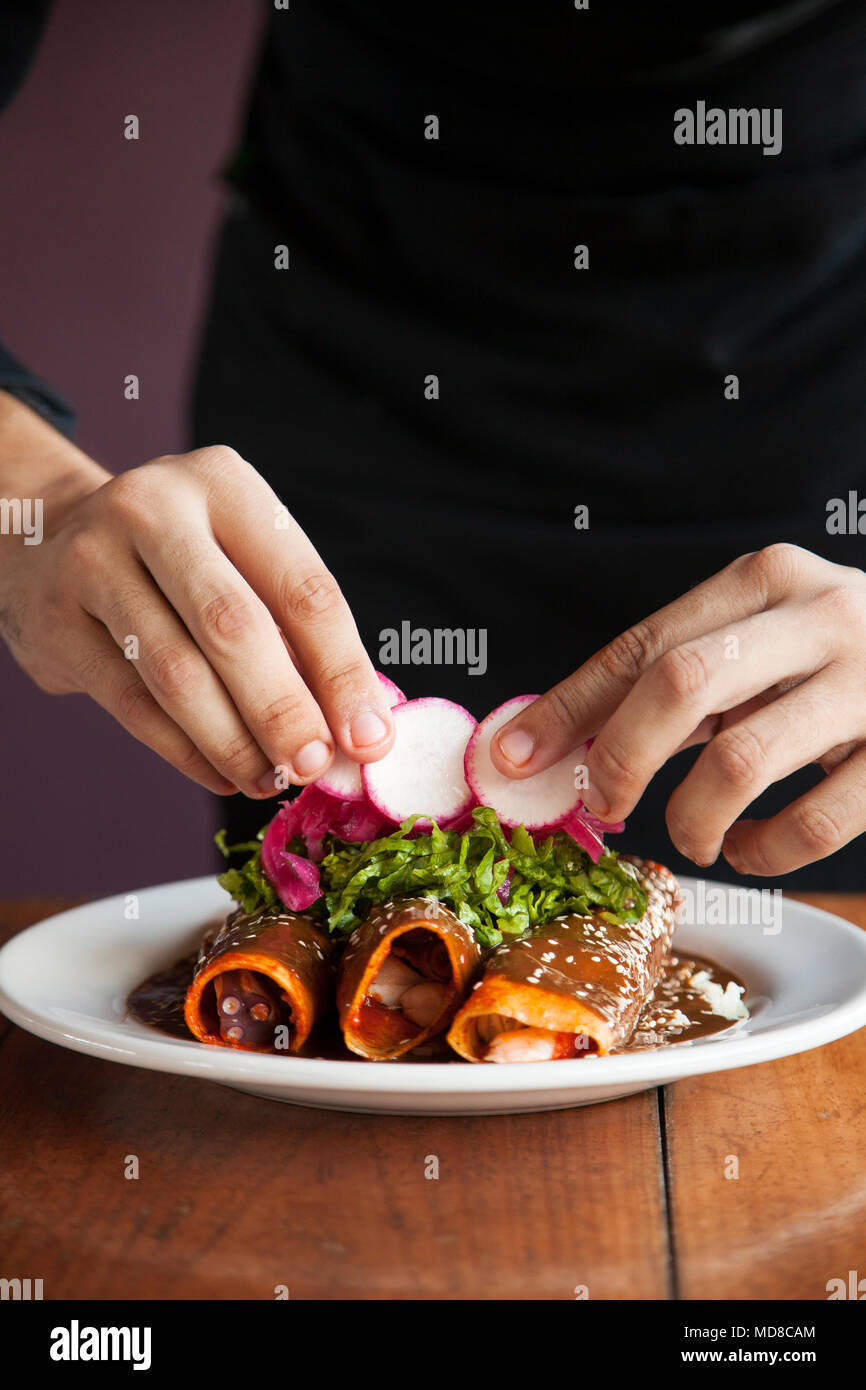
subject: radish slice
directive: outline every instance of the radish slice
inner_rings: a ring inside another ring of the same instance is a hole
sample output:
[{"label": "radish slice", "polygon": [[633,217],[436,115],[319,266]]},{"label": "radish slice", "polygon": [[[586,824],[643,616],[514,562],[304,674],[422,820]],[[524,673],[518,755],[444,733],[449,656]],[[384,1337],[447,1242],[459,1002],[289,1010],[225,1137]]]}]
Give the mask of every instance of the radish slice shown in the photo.
[{"label": "radish slice", "polygon": [[581,804],[580,791],[575,788],[575,768],[581,761],[582,747],[571,753],[548,769],[524,780],[514,780],[501,774],[491,761],[490,752],[492,739],[501,728],[539,696],[524,695],[512,698],[494,710],[479,724],[466,749],[465,768],[466,778],[479,804],[492,807],[502,824],[511,827],[522,825],[530,831],[544,827],[553,828],[562,824]]},{"label": "radish slice", "polygon": [[[360,766],[338,749],[331,765],[323,776],[318,779],[315,784],[328,794],[344,800],[363,801],[366,797],[361,778]],[[406,702],[406,696],[394,682],[380,672],[375,672],[389,699],[389,707],[393,708]]]},{"label": "radish slice", "polygon": [[464,757],[469,740],[477,726],[471,714],[461,706],[443,698],[427,697],[410,701],[396,707],[393,712],[396,738],[392,749],[382,760],[364,765],[361,770],[362,781],[370,802],[390,820],[398,824],[414,813],[432,818],[442,825],[459,817],[473,805],[473,795],[464,777]]},{"label": "radish slice", "polygon": [[377,671],[376,675],[388,694],[391,698],[391,703],[390,708],[407,702],[407,698],[403,691],[388,677],[382,673]]},{"label": "radish slice", "polygon": [[331,796],[344,800],[361,802],[366,798],[361,778],[360,766],[337,749],[333,762],[326,772],[314,784]]}]

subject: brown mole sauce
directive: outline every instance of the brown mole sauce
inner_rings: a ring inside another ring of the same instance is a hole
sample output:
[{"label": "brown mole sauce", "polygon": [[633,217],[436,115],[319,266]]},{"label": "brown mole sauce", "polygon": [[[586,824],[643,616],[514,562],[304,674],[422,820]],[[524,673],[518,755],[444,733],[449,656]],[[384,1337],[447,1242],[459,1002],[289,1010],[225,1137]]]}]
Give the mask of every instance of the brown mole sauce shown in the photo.
[{"label": "brown mole sauce", "polygon": [[[719,984],[724,991],[730,981],[742,988],[741,999],[745,1002],[746,990],[745,981],[729,969],[703,956],[670,953],[658,983],[642,1009],[632,1034],[626,1042],[613,1049],[611,1055],[650,1049],[680,1042],[691,1041],[730,1029],[743,1020],[732,1020],[712,1012],[709,1004],[702,994],[688,985],[688,978],[700,971],[705,971],[711,983]],[[685,1015],[689,1022],[684,1025],[679,1015]]]},{"label": "brown mole sauce", "polygon": [[[710,979],[724,989],[730,981],[743,987],[744,983],[733,971],[704,957],[674,954],[669,956],[661,979],[642,1009],[631,1037],[609,1055],[649,1049],[705,1037],[734,1027],[736,1022],[711,1012],[706,999],[687,984],[688,977],[698,971],[706,971]],[[194,952],[168,969],[151,975],[129,994],[126,1006],[133,1017],[172,1036],[192,1040],[184,1019],[183,1008],[185,995],[194,975],[199,952]],[[363,1060],[346,1048],[334,1021],[330,1018],[297,1055],[332,1060]],[[463,1064],[448,1045],[443,1034],[396,1060],[400,1063],[451,1062]],[[685,1015],[689,1022],[684,1026],[676,1014]]]},{"label": "brown mole sauce", "polygon": [[199,954],[197,950],[167,969],[150,976],[128,994],[127,1005],[129,1013],[139,1021],[157,1028],[161,1031],[176,1037],[192,1039],[193,1035],[187,1027],[184,1017],[184,1006],[185,996],[194,975]]}]

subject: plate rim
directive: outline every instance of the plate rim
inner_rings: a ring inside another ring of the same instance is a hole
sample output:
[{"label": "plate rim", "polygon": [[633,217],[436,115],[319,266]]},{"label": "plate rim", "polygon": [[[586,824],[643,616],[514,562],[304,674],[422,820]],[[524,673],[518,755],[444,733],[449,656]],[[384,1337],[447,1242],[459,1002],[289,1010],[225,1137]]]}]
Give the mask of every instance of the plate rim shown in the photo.
[{"label": "plate rim", "polygon": [[[81,1035],[7,993],[3,976],[26,938],[60,923],[70,926],[112,903],[120,904],[131,895],[129,890],[55,912],[15,933],[0,949],[0,1009],[12,1023],[50,1042],[84,1054],[145,1069],[247,1086],[255,1083],[300,1095],[307,1091],[374,1092],[382,1096],[408,1095],[444,1099],[471,1098],[474,1094],[523,1095],[533,1091],[587,1093],[634,1082],[649,1087],[704,1074],[741,1068],[812,1050],[866,1026],[866,931],[836,914],[796,899],[788,899],[803,913],[853,941],[863,954],[864,974],[855,992],[824,1014],[782,1025],[757,1035],[737,1026],[704,1040],[612,1056],[492,1067],[474,1066],[460,1061],[409,1063],[303,1057],[291,1057],[291,1075],[286,1073],[286,1058],[231,1049],[207,1048],[194,1040],[176,1039],[136,1023],[141,1033],[122,1033],[126,1020],[92,1019],[95,1033],[116,1033],[115,1039]],[[134,896],[181,892],[202,893],[202,915],[216,911],[221,891],[210,874],[143,887]],[[726,888],[732,885],[683,875],[681,882]]]}]

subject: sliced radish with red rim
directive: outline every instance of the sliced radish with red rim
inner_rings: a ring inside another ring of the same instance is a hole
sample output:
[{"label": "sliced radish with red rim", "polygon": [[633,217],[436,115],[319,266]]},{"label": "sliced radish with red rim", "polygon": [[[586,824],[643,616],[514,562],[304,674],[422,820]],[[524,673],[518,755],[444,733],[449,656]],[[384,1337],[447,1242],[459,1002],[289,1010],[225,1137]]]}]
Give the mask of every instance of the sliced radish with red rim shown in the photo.
[{"label": "sliced radish with red rim", "polygon": [[376,675],[388,694],[391,698],[391,708],[407,702],[407,698],[404,692],[388,677],[382,673],[377,671]]},{"label": "sliced radish with red rim", "polygon": [[500,773],[491,760],[490,749],[493,738],[501,728],[536,699],[537,695],[523,695],[511,699],[493,710],[477,727],[468,744],[465,759],[465,777],[479,804],[492,807],[503,825],[511,827],[522,825],[530,831],[544,827],[552,828],[562,824],[581,804],[581,793],[575,786],[575,771],[585,750],[582,746],[546,770],[525,779],[511,779]]},{"label": "sliced radish with red rim", "polygon": [[473,804],[473,795],[464,775],[464,757],[468,743],[477,726],[474,717],[461,706],[440,697],[427,697],[403,703],[394,709],[395,742],[390,752],[378,762],[363,765],[361,778],[368,797],[381,813],[396,824],[415,814],[435,819],[441,827],[463,815]]},{"label": "sliced radish with red rim", "polygon": [[[366,797],[361,777],[361,766],[338,749],[331,765],[315,784],[324,791],[343,800],[363,801]],[[376,674],[389,699],[391,709],[406,702],[406,696],[391,679],[377,670]]]}]

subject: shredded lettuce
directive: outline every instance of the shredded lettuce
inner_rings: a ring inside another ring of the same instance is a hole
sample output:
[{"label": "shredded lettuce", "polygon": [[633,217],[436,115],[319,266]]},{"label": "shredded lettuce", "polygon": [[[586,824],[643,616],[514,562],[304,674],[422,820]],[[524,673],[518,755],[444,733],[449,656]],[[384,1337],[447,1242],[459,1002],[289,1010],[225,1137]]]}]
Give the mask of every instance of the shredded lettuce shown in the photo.
[{"label": "shredded lettuce", "polygon": [[277,893],[267,878],[261,864],[261,846],[267,827],[262,827],[254,841],[243,842],[229,846],[226,842],[226,832],[223,828],[215,835],[215,842],[226,859],[235,854],[246,853],[250,855],[240,867],[232,867],[217,876],[217,881],[240,905],[245,913],[250,914],[263,909],[279,909],[281,905]]},{"label": "shredded lettuce", "polygon": [[[630,868],[621,863],[615,851],[605,850],[598,864],[565,832],[556,832],[537,842],[522,826],[506,833],[492,808],[482,807],[472,811],[472,825],[463,832],[440,830],[434,822],[429,833],[412,834],[419,816],[412,816],[390,834],[368,842],[352,843],[327,835],[320,866],[323,895],[309,910],[339,936],[349,935],[376,906],[402,896],[432,897],[441,901],[474,931],[483,947],[495,946],[506,936],[517,936],[562,914],[601,911],[615,924],[639,919],[646,909],[646,895]],[[261,867],[260,844],[264,829],[256,840],[239,846],[226,847],[224,833],[216,839],[224,854],[253,851],[240,868],[219,875],[219,882],[248,912],[280,904]]]}]

